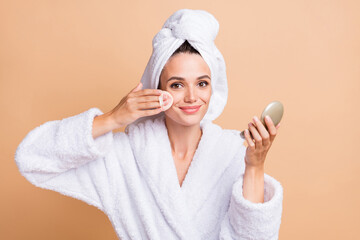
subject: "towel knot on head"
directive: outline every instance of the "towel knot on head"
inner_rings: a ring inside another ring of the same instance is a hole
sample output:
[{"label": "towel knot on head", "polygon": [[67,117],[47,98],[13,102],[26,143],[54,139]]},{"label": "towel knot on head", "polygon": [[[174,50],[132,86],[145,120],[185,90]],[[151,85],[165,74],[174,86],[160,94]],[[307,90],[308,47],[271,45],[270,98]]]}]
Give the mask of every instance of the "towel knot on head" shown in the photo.
[{"label": "towel knot on head", "polygon": [[182,9],[171,15],[164,24],[163,28],[167,28],[171,30],[172,34],[175,38],[193,41],[193,42],[202,41],[206,42],[210,41],[214,41],[218,33],[219,29],[219,24],[215,17],[209,13],[203,10],[198,10]]}]

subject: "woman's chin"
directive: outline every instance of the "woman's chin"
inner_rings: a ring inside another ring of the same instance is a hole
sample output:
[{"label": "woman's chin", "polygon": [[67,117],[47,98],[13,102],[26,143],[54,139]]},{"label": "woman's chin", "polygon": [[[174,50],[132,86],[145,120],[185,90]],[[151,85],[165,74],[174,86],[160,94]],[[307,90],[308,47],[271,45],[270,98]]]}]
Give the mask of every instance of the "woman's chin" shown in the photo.
[{"label": "woman's chin", "polygon": [[200,123],[201,118],[200,120],[196,119],[192,120],[188,119],[185,119],[181,122],[183,126],[187,126],[188,127],[196,125],[199,125]]}]

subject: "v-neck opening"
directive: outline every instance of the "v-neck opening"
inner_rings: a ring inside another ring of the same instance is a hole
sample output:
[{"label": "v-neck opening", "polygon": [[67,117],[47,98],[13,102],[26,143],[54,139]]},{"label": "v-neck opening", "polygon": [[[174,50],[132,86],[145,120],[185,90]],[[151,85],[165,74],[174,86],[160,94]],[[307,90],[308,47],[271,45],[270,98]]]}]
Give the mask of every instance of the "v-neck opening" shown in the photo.
[{"label": "v-neck opening", "polygon": [[164,126],[167,138],[169,144],[167,150],[169,157],[172,161],[171,166],[173,174],[170,175],[175,176],[177,184],[177,190],[181,192],[184,192],[189,180],[191,172],[191,170],[194,166],[194,161],[197,161],[198,157],[197,158],[199,150],[202,145],[204,133],[204,124],[200,124],[200,129],[202,133],[196,149],[192,159],[188,168],[181,186],[180,185],[174,158],[172,154],[172,150],[171,145],[169,134],[165,123],[165,116],[162,116],[162,119]]},{"label": "v-neck opening", "polygon": [[137,164],[146,184],[152,192],[157,203],[163,214],[169,219],[169,223],[175,229],[179,229],[179,231],[196,231],[189,222],[198,212],[214,189],[214,187],[219,181],[229,165],[239,151],[238,149],[243,140],[239,137],[238,132],[228,131],[223,131],[221,127],[209,121],[200,123],[202,134],[190,165],[181,186],[178,178],[174,158],[172,154],[170,141],[164,118],[154,118],[129,127],[128,133],[131,146]]}]

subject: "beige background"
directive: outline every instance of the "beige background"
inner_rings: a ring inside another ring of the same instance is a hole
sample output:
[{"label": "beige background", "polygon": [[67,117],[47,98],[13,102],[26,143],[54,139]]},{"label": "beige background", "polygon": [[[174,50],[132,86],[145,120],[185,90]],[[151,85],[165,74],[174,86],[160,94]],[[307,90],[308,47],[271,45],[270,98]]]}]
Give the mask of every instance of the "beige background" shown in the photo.
[{"label": "beige background", "polygon": [[0,184],[1,191],[0,220],[0,239],[116,239],[116,235],[106,215],[99,210],[85,203],[49,190],[38,188],[29,183],[18,171],[14,159],[14,154],[18,145],[29,131],[47,121],[60,119],[81,113],[92,107],[97,107],[106,112],[110,110],[139,82],[151,53],[151,41],[167,18],[175,11],[182,8],[203,9],[213,14],[220,23],[220,31],[215,42],[226,60],[229,88],[229,99],[224,112],[214,122],[226,128],[243,130],[254,115],[259,116],[266,104],[273,100],[284,102],[285,112],[279,132],[266,160],[266,172],[281,182],[284,188],[283,210],[280,239],[358,239],[360,211],[359,107],[360,97],[360,1],[331,0],[263,1],[159,1],[77,1],[0,0],[0,105],[2,112],[0,128],[1,165]]}]

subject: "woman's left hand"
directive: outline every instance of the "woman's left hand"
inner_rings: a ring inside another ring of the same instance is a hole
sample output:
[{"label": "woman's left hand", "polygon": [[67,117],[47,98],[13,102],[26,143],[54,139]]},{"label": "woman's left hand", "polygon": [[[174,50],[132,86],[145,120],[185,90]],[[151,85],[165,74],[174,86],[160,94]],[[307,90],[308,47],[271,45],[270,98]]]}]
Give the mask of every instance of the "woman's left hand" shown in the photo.
[{"label": "woman's left hand", "polygon": [[[259,119],[255,115],[253,118],[254,123],[251,122],[248,124],[250,131],[247,128],[245,131],[245,138],[248,144],[246,151],[245,159],[246,167],[252,167],[256,168],[263,169],[266,156],[275,138],[277,133],[277,129],[280,127],[280,123],[275,127],[270,117],[265,117],[265,122],[269,131],[267,131],[265,127]],[[250,132],[254,138],[253,141],[250,135]]]}]

